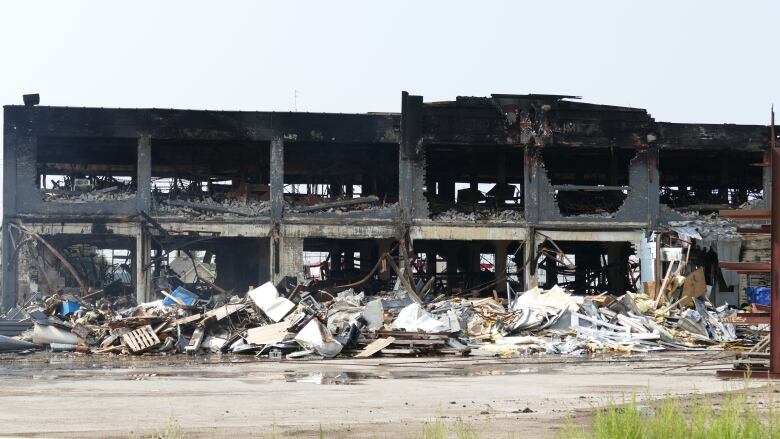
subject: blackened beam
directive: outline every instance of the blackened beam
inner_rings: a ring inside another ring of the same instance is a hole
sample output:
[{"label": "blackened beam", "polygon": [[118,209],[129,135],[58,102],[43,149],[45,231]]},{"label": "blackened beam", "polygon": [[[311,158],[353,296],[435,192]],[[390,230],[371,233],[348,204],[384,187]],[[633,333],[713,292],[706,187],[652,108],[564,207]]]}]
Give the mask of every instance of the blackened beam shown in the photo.
[{"label": "blackened beam", "polygon": [[5,130],[26,126],[32,129],[32,135],[41,136],[66,137],[137,138],[140,132],[154,139],[225,140],[266,141],[281,136],[289,143],[303,142],[323,144],[362,143],[398,143],[400,134],[400,114],[352,114],[218,111],[147,109],[111,109],[93,108],[5,106]]}]

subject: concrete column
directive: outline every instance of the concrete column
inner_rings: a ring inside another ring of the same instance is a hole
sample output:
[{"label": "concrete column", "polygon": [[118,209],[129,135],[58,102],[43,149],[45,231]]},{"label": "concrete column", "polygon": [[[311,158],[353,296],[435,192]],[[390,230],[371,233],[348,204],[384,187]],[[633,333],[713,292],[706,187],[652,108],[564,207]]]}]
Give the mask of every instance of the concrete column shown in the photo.
[{"label": "concrete column", "polygon": [[[152,296],[152,288],[151,283],[153,271],[151,266],[147,270],[143,269],[148,266],[151,260],[152,243],[149,234],[139,221],[134,255],[134,262],[136,293],[136,299],[138,303],[149,302]],[[145,135],[139,137],[137,141],[137,166],[136,199],[138,211],[150,212],[151,208],[151,168],[152,164],[151,155],[151,136]]]},{"label": "concrete column", "polygon": [[267,239],[262,239],[260,244],[256,249],[258,265],[259,265],[258,271],[257,282],[255,286],[261,285],[271,280],[271,260],[270,247]]},{"label": "concrete column", "polygon": [[545,272],[545,281],[542,288],[549,289],[558,284],[558,272],[557,261],[551,258],[547,258],[543,261]]},{"label": "concrete column", "polygon": [[[507,177],[506,166],[506,154],[503,150],[496,155],[497,166],[496,175],[497,182],[497,186],[502,187],[506,184]],[[499,206],[503,206],[505,203],[505,198],[502,191],[498,191],[501,193],[497,197],[497,201]]]},{"label": "concrete column", "polygon": [[340,277],[343,270],[343,263],[340,243],[330,243],[330,249],[329,253],[330,257],[330,266],[331,274],[337,277]]},{"label": "concrete column", "polygon": [[[392,240],[385,239],[387,240],[380,240],[378,243],[378,257],[380,257],[384,254],[390,251],[392,246]],[[384,272],[379,272],[379,278],[382,280],[389,280],[391,276],[391,270],[388,266]]]},{"label": "concrete column", "polygon": [[375,244],[370,241],[366,241],[361,243],[359,247],[360,257],[360,272],[366,273],[373,268],[373,266],[377,263],[377,259],[375,248]]},{"label": "concrete column", "polygon": [[151,267],[147,270],[143,269],[149,265],[151,258],[151,239],[145,228],[139,225],[136,235],[136,242],[134,256],[134,264],[136,288],[136,299],[138,303],[147,302],[151,300],[152,294],[151,288],[152,272]]},{"label": "concrete column", "polygon": [[[13,245],[10,238],[9,220],[16,214],[17,171],[16,164],[16,156],[17,140],[16,131],[9,129],[7,124],[4,133],[3,162],[3,197],[2,248],[2,296],[0,300],[0,312],[6,311],[16,304],[18,275],[17,262],[11,263],[10,258],[14,251]],[[10,123],[6,118],[6,124]]]},{"label": "concrete column", "polygon": [[270,188],[271,218],[272,222],[277,224],[282,220],[284,201],[283,197],[284,183],[284,141],[280,138],[275,138],[271,141],[270,162]]},{"label": "concrete column", "polygon": [[[647,192],[648,222],[651,227],[659,225],[660,213],[660,191],[659,156],[658,148],[654,145],[649,148],[647,153],[648,171]],[[634,187],[633,182],[631,182],[631,186]]]},{"label": "concrete column", "polygon": [[626,261],[623,242],[607,243],[607,262],[610,266],[607,272],[608,279],[610,286],[610,291],[616,294],[621,294],[625,293],[624,283],[626,278],[626,274],[627,270],[626,265],[627,261]]},{"label": "concrete column", "polygon": [[451,203],[455,203],[455,182],[453,178],[449,177],[444,177],[439,182],[439,197]]},{"label": "concrete column", "polygon": [[445,253],[446,266],[447,282],[447,289],[452,293],[453,286],[456,282],[457,270],[457,258],[458,260],[457,250],[452,248],[449,245]]},{"label": "concrete column", "polygon": [[355,262],[354,255],[354,250],[351,246],[347,246],[347,248],[343,250],[343,265],[346,271],[350,271],[354,269]]},{"label": "concrete column", "polygon": [[437,253],[432,251],[428,251],[430,252],[426,252],[426,275],[430,277],[436,275],[436,265]]},{"label": "concrete column", "polygon": [[644,282],[655,281],[655,241],[649,241],[652,235],[652,231],[644,230],[643,235],[638,244],[635,244],[639,250],[640,262],[640,280],[639,291],[649,295],[652,297],[655,291],[644,291]]},{"label": "concrete column", "polygon": [[470,285],[473,286],[481,283],[481,252],[482,242],[472,242],[467,246],[468,256]]},{"label": "concrete column", "polygon": [[546,178],[544,169],[540,165],[541,159],[536,147],[528,145],[524,150],[524,183],[523,188],[524,192],[523,196],[525,216],[527,223],[533,225],[538,224],[540,220],[540,188],[542,180]]},{"label": "concrete column", "polygon": [[138,211],[150,212],[151,208],[151,200],[152,196],[151,189],[152,166],[151,153],[151,136],[142,136],[138,138],[137,149],[137,189],[136,198]]},{"label": "concrete column", "polygon": [[534,228],[528,228],[527,233],[527,239],[524,245],[524,263],[528,262],[524,270],[525,286],[526,290],[531,289],[538,286],[538,279],[536,273],[536,247],[535,232]]},{"label": "concrete column", "polygon": [[[2,300],[0,304],[0,311],[4,312],[15,306],[17,301],[18,279],[18,266],[19,256],[13,261],[9,260],[14,253],[14,246],[10,237],[12,232],[9,228],[7,221],[4,221],[2,231]],[[8,143],[5,148],[8,148]]]},{"label": "concrete column", "polygon": [[329,184],[331,198],[336,198],[342,195],[342,185],[340,181],[335,181],[337,182],[331,183]]},{"label": "concrete column", "polygon": [[413,217],[426,217],[428,212],[427,205],[422,189],[424,184],[425,166],[425,154],[419,144],[421,139],[423,112],[423,101],[421,96],[411,96],[406,92],[402,92],[401,127],[401,135],[399,151],[399,201],[400,219],[405,224],[410,224]]},{"label": "concrete column", "polygon": [[437,195],[436,186],[436,180],[434,175],[430,172],[426,172],[425,180],[426,188],[426,194],[428,197]]},{"label": "concrete column", "polygon": [[[507,249],[509,242],[507,241],[495,241],[493,242],[495,254],[495,267],[494,265],[496,279],[498,279],[506,276],[507,262]],[[496,284],[495,289],[500,293],[506,293],[506,279],[502,279]]]},{"label": "concrete column", "polygon": [[[278,240],[278,246],[274,244],[274,239],[271,240],[271,246],[272,274],[271,279],[272,283],[277,284],[286,276],[296,277],[304,271],[303,244],[303,239],[299,238],[286,237],[282,234]],[[278,263],[278,272],[276,269]]]}]

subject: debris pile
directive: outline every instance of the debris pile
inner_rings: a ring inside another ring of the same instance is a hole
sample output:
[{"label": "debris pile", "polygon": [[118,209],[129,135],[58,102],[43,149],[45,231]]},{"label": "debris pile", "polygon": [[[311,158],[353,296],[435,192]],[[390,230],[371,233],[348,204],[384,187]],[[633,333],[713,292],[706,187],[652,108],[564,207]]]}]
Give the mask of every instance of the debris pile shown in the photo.
[{"label": "debris pile", "polygon": [[354,198],[348,197],[337,199],[330,201],[323,201],[323,197],[315,196],[293,197],[286,197],[285,202],[285,210],[292,213],[303,214],[312,214],[331,213],[342,214],[359,211],[358,212],[389,208],[394,207],[396,203],[388,203],[383,201],[378,197],[374,195]]},{"label": "debris pile", "polygon": [[130,185],[124,184],[119,184],[97,188],[91,184],[86,184],[74,190],[61,188],[41,189],[44,202],[79,203],[90,203],[112,201],[121,201],[131,199],[135,197],[135,191]]},{"label": "debris pile", "polygon": [[[266,358],[332,358],[338,356],[368,357],[374,355],[464,355],[509,357],[539,353],[577,355],[592,352],[646,352],[668,349],[720,349],[728,345],[749,345],[756,342],[748,336],[752,331],[738,331],[736,325],[722,321],[735,313],[725,307],[715,309],[704,297],[684,295],[673,304],[641,294],[582,296],[573,295],[556,286],[546,291],[535,288],[513,297],[511,301],[494,297],[469,299],[442,295],[425,302],[402,288],[370,297],[349,288],[333,296],[323,291],[310,291],[309,285],[297,285],[291,289],[267,283],[249,291],[244,295],[214,294],[208,298],[179,286],[171,292],[160,290],[161,300],[121,308],[105,298],[92,303],[70,295],[53,295],[25,310],[34,328],[18,337],[0,339],[0,351],[20,351],[48,346],[52,351],[73,351],[98,354],[131,354],[218,353],[251,354]],[[696,284],[697,279],[681,277],[674,280],[674,290],[687,283]]]},{"label": "debris pile", "polygon": [[524,222],[524,214],[522,210],[509,209],[491,210],[481,210],[470,212],[465,212],[455,209],[451,209],[431,216],[433,221],[452,222],[458,221],[463,222],[473,222],[486,221],[511,223]]},{"label": "debris pile", "polygon": [[258,200],[243,200],[224,198],[221,202],[208,196],[200,198],[155,196],[154,200],[153,211],[156,215],[194,218],[225,217],[248,217],[267,216],[270,211],[270,202]]}]

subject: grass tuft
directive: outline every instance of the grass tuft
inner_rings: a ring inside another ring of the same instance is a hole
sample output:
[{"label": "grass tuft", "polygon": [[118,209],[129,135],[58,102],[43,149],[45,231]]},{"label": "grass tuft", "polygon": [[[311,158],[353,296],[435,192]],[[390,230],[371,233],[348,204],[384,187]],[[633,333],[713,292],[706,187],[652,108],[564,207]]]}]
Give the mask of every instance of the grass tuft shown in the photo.
[{"label": "grass tuft", "polygon": [[559,438],[596,439],[780,439],[780,420],[774,404],[773,389],[770,389],[763,408],[749,402],[747,388],[725,396],[721,405],[714,404],[708,397],[696,396],[688,400],[674,397],[668,397],[642,405],[638,403],[635,396],[626,404],[609,403],[606,407],[595,412],[592,423],[588,429],[568,423],[559,434]]},{"label": "grass tuft", "polygon": [[442,417],[438,416],[433,422],[427,422],[423,425],[423,429],[421,439],[445,439],[449,438],[462,439],[480,439],[479,435],[473,427],[459,418],[450,429],[443,420]]}]

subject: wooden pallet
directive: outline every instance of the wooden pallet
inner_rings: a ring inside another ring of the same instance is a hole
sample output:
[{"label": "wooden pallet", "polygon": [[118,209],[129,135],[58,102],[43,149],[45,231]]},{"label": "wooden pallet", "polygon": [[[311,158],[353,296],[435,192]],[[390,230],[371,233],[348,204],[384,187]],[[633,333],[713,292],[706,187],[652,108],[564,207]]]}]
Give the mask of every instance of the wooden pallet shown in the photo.
[{"label": "wooden pallet", "polygon": [[147,325],[122,335],[122,343],[129,348],[132,353],[141,353],[162,343],[149,324]]}]

